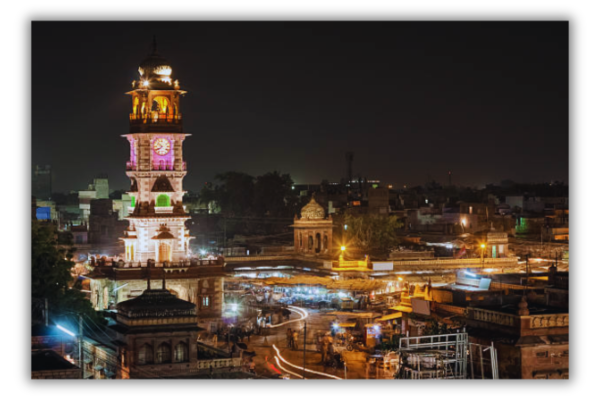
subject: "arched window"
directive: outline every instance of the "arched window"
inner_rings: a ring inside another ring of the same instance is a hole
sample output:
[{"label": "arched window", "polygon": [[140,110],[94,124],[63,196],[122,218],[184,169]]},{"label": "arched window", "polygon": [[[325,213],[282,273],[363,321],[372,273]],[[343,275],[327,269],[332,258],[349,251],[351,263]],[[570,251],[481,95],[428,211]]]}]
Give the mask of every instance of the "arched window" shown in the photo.
[{"label": "arched window", "polygon": [[136,118],[137,117],[139,109],[139,99],[138,97],[134,97],[133,106],[133,114]]},{"label": "arched window", "polygon": [[321,235],[322,234],[318,233],[316,235],[316,240],[315,251],[316,253],[320,253],[321,249]]},{"label": "arched window", "polygon": [[183,342],[181,342],[176,345],[175,350],[175,362],[185,362],[189,360],[188,351],[188,346]]},{"label": "arched window", "polygon": [[152,108],[152,112],[156,112],[160,115],[160,119],[165,119],[169,116],[173,114],[170,105],[170,101],[168,97],[162,96],[157,96],[153,98]]},{"label": "arched window", "polygon": [[323,242],[323,250],[327,250],[328,248],[328,236],[326,235],[324,235]]},{"label": "arched window", "polygon": [[313,237],[311,236],[309,236],[308,241],[308,249],[311,250],[312,250],[313,246]]},{"label": "arched window", "polygon": [[165,343],[163,343],[158,347],[157,358],[157,363],[161,364],[164,363],[170,363],[171,361],[171,349],[169,344]]},{"label": "arched window", "polygon": [[145,344],[139,349],[138,354],[138,363],[139,365],[152,364],[153,362],[153,351],[152,347],[148,344]]},{"label": "arched window", "polygon": [[156,206],[159,207],[168,207],[171,205],[170,202],[170,197],[166,194],[162,194],[158,196],[156,200]]}]

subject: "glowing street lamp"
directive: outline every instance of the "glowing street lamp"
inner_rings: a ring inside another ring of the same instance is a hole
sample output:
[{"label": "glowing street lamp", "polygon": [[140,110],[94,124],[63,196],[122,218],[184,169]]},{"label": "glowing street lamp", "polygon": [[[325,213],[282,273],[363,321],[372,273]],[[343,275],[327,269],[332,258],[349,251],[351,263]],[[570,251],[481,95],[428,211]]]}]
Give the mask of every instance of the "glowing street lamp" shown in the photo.
[{"label": "glowing street lamp", "polygon": [[484,251],[484,250],[486,246],[486,245],[482,243],[480,246],[481,248],[481,257],[482,267],[483,267]]},{"label": "glowing street lamp", "polygon": [[62,331],[75,338],[76,334],[63,327],[60,325],[56,325],[57,328]]},{"label": "glowing street lamp", "polygon": [[346,247],[345,246],[341,246],[340,262],[341,261],[343,261],[344,257],[344,252],[346,249]]}]

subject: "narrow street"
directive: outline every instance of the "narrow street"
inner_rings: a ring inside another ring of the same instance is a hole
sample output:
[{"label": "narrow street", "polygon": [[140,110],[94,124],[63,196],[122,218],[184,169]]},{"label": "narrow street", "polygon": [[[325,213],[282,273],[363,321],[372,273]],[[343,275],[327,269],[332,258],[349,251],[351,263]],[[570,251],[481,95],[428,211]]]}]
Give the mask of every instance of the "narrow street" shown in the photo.
[{"label": "narrow street", "polygon": [[[256,353],[255,359],[257,375],[271,378],[276,371],[289,375],[291,379],[301,379],[303,375],[304,353],[304,321],[300,312],[293,312],[290,320],[271,328],[263,329],[262,335],[253,335],[248,344],[248,350]],[[393,379],[393,370],[380,367],[376,368],[364,362],[351,362],[347,363],[345,372],[343,364],[337,368],[324,366],[321,362],[321,353],[317,351],[316,339],[318,332],[329,331],[332,318],[325,315],[326,311],[296,308],[308,314],[306,319],[307,327],[306,354],[306,379],[313,379],[371,379]],[[299,341],[297,350],[288,349],[286,334],[288,327],[299,332]]]}]

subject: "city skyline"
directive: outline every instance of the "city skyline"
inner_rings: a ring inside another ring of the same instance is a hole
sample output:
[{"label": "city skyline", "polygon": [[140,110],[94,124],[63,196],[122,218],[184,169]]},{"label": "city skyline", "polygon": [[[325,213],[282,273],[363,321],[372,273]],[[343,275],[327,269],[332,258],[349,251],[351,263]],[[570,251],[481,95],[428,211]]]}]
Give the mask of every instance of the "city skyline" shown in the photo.
[{"label": "city skyline", "polygon": [[113,188],[126,189],[128,178],[122,173],[128,150],[119,135],[127,133],[127,91],[136,76],[135,66],[148,55],[153,34],[157,36],[159,53],[172,62],[183,89],[189,92],[183,107],[185,132],[195,133],[184,155],[189,162],[188,190],[197,191],[217,173],[235,169],[256,176],[275,169],[290,174],[296,183],[319,183],[323,178],[335,182],[345,175],[345,151],[355,152],[354,174],[409,187],[433,179],[444,184],[450,169],[454,184],[479,186],[509,178],[519,182],[568,181],[568,26],[567,22],[421,23],[274,23],[157,23],[126,22],[64,23],[34,22],[33,27],[33,164],[51,164],[55,175],[55,192],[85,188],[93,177],[106,172]]}]

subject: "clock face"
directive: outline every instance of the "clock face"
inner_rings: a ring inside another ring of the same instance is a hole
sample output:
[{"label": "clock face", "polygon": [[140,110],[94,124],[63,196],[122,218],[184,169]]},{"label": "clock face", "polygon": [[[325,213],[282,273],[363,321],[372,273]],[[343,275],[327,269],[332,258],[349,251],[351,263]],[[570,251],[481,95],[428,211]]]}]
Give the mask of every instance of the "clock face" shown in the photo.
[{"label": "clock face", "polygon": [[154,143],[153,148],[155,153],[158,155],[166,155],[170,150],[171,146],[170,141],[164,138],[159,138],[154,141]]}]

